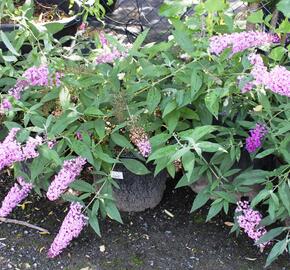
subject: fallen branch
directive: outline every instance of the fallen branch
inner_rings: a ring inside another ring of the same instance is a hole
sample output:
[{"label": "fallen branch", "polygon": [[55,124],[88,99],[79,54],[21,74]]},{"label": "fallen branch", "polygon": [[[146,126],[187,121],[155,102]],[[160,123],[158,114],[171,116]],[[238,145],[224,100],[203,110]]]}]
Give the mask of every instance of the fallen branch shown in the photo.
[{"label": "fallen branch", "polygon": [[11,223],[19,225],[22,225],[30,228],[35,229],[42,232],[50,234],[49,233],[49,231],[45,229],[35,225],[33,225],[27,222],[23,221],[15,220],[16,219],[11,219],[0,217],[0,222],[7,223]]}]

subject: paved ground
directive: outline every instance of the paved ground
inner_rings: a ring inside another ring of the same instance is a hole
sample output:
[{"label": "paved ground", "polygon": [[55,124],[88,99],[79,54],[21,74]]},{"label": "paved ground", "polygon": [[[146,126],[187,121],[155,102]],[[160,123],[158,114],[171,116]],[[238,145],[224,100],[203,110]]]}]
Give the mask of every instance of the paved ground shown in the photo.
[{"label": "paved ground", "polygon": [[[170,180],[164,198],[159,206],[154,209],[140,213],[122,214],[124,225],[107,220],[101,221],[102,238],[97,237],[90,228],[85,229],[79,238],[75,240],[69,248],[60,256],[53,260],[47,260],[45,253],[57,232],[63,218],[66,205],[56,205],[43,199],[36,201],[32,198],[28,198],[25,211],[19,207],[10,218],[27,221],[50,230],[51,235],[41,235],[36,231],[19,225],[5,224],[0,225],[0,270],[15,269],[28,269],[51,270],[65,269],[70,270],[186,270],[194,269],[203,270],[262,270],[268,250],[262,255],[245,236],[228,235],[230,228],[223,222],[232,221],[231,217],[218,216],[213,222],[205,223],[206,209],[194,214],[188,214],[194,196],[193,192],[187,188],[176,190],[172,188],[174,183]],[[290,260],[286,255],[267,269],[280,270],[290,269]],[[0,202],[7,190],[12,184],[5,176],[0,182]],[[166,214],[165,210],[169,211],[173,216]]]}]

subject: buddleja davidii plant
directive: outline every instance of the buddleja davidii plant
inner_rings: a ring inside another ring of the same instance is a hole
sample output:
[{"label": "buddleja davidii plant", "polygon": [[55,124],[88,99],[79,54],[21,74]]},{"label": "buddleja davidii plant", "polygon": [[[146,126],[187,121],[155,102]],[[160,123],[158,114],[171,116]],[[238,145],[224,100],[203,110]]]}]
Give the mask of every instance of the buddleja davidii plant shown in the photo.
[{"label": "buddleja davidii plant", "polygon": [[[264,58],[257,54],[249,54],[245,51],[243,64],[245,74],[247,74],[249,66],[250,73],[253,77],[241,87],[243,95],[240,97],[244,103],[250,110],[246,119],[239,123],[245,127],[249,124],[248,128],[253,127],[252,120],[255,126],[250,132],[250,136],[246,141],[246,147],[248,152],[252,153],[252,158],[260,159],[273,154],[279,159],[278,169],[271,171],[260,171],[254,170],[243,173],[236,178],[234,182],[244,185],[248,182],[245,177],[255,176],[250,184],[259,183],[262,189],[258,195],[252,200],[251,207],[255,206],[261,202],[268,205],[268,211],[269,215],[263,221],[260,213],[256,211],[252,212],[257,218],[257,224],[261,223],[261,229],[256,230],[254,224],[244,224],[245,218],[250,218],[250,211],[253,211],[246,205],[238,205],[238,212],[241,214],[236,217],[237,222],[262,249],[270,244],[270,240],[288,230],[287,220],[289,217],[289,164],[288,156],[289,150],[288,140],[289,136],[289,131],[287,127],[289,120],[289,114],[287,113],[289,90],[289,72],[285,67],[270,62],[278,60],[280,65],[287,59],[287,51],[283,45],[284,40],[281,39],[282,46],[277,46],[268,53],[269,49],[264,51]],[[289,235],[285,233],[286,237],[282,240],[278,241],[273,247],[267,259],[266,265],[268,265],[281,254],[286,250],[289,240]],[[267,233],[263,226],[271,224],[278,220],[286,221],[286,226],[273,229]],[[276,30],[280,35],[283,32],[280,27]],[[262,146],[262,139],[267,138]],[[284,19],[284,25],[288,23]],[[246,64],[249,59],[250,65]],[[251,89],[256,88],[254,93]],[[250,95],[245,94],[248,91]]]},{"label": "buddleja davidii plant", "polygon": [[[262,108],[270,113],[264,120],[261,116],[253,121],[261,121],[267,123],[272,121],[276,113],[280,114],[283,110],[277,109],[275,99],[268,99],[268,95],[263,91],[258,91],[257,99],[250,98],[241,93],[240,89],[244,92],[252,80],[251,76],[237,87],[237,82],[246,76],[254,63],[249,63],[249,54],[232,42],[233,48],[231,49],[225,47],[220,51],[216,51],[210,46],[210,52],[218,55],[218,57],[211,56],[212,60],[200,62],[201,66],[197,71],[192,72],[193,86],[199,85],[194,105],[203,108],[203,112],[209,111],[212,116],[200,118],[204,124],[212,123],[213,118],[218,119],[218,123],[233,128],[234,137],[230,154],[223,157],[231,167],[235,159],[239,160],[240,150],[244,145],[252,153],[252,138],[247,139],[246,144],[243,138],[247,136],[247,129],[251,128],[251,118],[260,112]],[[274,218],[276,210],[285,219],[288,214],[284,206],[279,207],[278,196],[272,191],[277,189],[277,185],[273,186],[271,183],[276,181],[281,170],[267,171],[249,169],[224,186],[221,181],[215,181],[217,190],[224,188],[225,193],[215,193],[221,198],[217,198],[211,206],[209,216],[213,216],[223,208],[221,204],[222,197],[232,192],[248,193],[249,187],[256,183],[266,185],[257,198],[253,201],[252,206],[263,200],[263,196],[268,197],[269,211]],[[219,21],[218,16],[213,20],[208,20],[203,26],[203,36],[213,31],[226,32],[232,33],[234,26],[234,21],[228,17],[221,15]],[[281,125],[279,129],[283,140],[281,146],[278,138],[274,139],[274,150],[270,145],[258,158],[264,157],[275,152],[280,152],[280,157],[286,154],[287,140],[282,137],[288,132],[286,121],[276,119]],[[176,41],[190,56],[191,52],[188,48],[194,49],[194,45],[190,44],[193,38],[189,36],[190,30],[179,31]],[[193,210],[202,206],[209,198],[208,191],[210,185],[196,196],[193,206]],[[284,250],[287,245],[287,236],[285,241],[279,242],[268,258],[267,265]],[[268,22],[272,17],[268,16],[264,22],[262,11],[250,15],[249,22],[254,23],[264,23],[274,30]],[[276,46],[270,53],[270,59],[281,61],[285,54],[284,46]],[[263,39],[254,41],[254,47],[270,43],[278,43],[274,36],[257,32],[257,35],[265,35]],[[179,30],[186,25],[189,29],[196,30],[196,21],[193,15],[193,19],[189,18],[183,25],[171,18],[173,25]],[[287,184],[283,184],[288,178],[288,167],[286,166],[281,176],[281,193],[286,199],[289,188]],[[259,140],[263,137],[266,131],[263,125],[257,125],[257,135]],[[205,5],[201,4],[195,8],[201,15],[210,12]],[[285,19],[276,32],[282,35],[289,20]],[[218,179],[218,174],[206,169],[209,182],[214,178]],[[227,178],[223,175],[235,175],[238,171],[233,168],[232,172],[223,171],[220,178]],[[267,232],[262,228],[259,232],[255,233],[255,237],[261,237]],[[236,42],[245,40],[247,37],[242,32]],[[244,205],[243,211],[245,215],[251,209]],[[280,73],[287,76],[287,72],[282,67]],[[273,82],[272,86],[283,94],[286,90],[275,88]],[[219,154],[215,154],[211,161],[214,163]],[[251,41],[241,46],[251,47]],[[203,84],[207,85],[207,90],[201,89]],[[257,219],[261,221],[260,214],[256,213]],[[285,86],[285,79],[281,79],[281,84]],[[179,148],[167,146],[173,151]],[[222,165],[216,169],[221,172]],[[286,231],[285,227],[278,232]],[[229,41],[224,40],[223,46]],[[256,135],[253,130],[253,140]],[[185,183],[186,175],[182,179]],[[235,198],[233,197],[231,202],[235,202]],[[271,115],[271,110],[276,112]],[[273,235],[273,237],[277,235],[277,231]],[[214,12],[219,12],[219,8]],[[280,106],[285,107],[285,103]]]}]

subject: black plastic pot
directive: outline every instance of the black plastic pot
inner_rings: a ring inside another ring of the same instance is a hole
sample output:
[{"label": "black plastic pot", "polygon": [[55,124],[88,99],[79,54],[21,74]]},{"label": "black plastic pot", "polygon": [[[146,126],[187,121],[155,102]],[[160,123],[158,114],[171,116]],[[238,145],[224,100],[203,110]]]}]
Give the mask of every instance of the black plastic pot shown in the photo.
[{"label": "black plastic pot", "polygon": [[[64,25],[63,29],[57,32],[53,35],[54,38],[58,40],[65,36],[73,36],[76,34],[78,26],[80,25],[81,21],[81,19],[77,16],[79,15],[73,15],[72,17],[61,20],[56,21],[52,21],[45,23],[40,24],[43,25],[54,22],[63,23]],[[63,11],[68,15],[70,11],[69,6],[70,8],[70,1],[68,0],[37,0],[37,2],[38,2],[45,5],[46,4],[50,4],[57,5],[59,9]],[[0,31],[7,32],[11,32],[15,30],[19,29],[20,26],[16,24],[0,24]],[[23,45],[21,48],[21,52],[22,54],[29,53],[32,49],[30,45]],[[80,10],[80,6],[75,2],[71,9],[71,11],[75,14],[77,14]],[[8,49],[3,42],[0,42],[0,50],[1,48],[3,52],[8,51]],[[62,45],[69,46],[70,42],[69,40]]]},{"label": "black plastic pot", "polygon": [[[122,165],[117,164],[114,171],[123,172],[123,179],[114,179],[119,185],[120,189],[114,188],[113,191],[117,206],[120,211],[129,212],[139,212],[143,211],[147,209],[156,207],[160,202],[163,196],[166,187],[167,173],[164,171],[160,172],[155,178],[153,173],[145,175],[136,175],[129,171]],[[152,171],[154,167],[149,164],[148,168]]]}]

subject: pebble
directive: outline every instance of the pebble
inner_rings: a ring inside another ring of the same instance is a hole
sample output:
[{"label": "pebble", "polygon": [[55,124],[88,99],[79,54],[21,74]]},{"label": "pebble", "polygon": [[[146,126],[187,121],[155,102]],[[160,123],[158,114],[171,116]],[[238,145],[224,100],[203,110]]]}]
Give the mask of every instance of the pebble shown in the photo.
[{"label": "pebble", "polygon": [[30,269],[31,267],[32,266],[28,263],[25,263],[24,265],[25,269]]},{"label": "pebble", "polygon": [[9,264],[6,266],[10,269],[12,269],[13,266],[10,264]]}]

